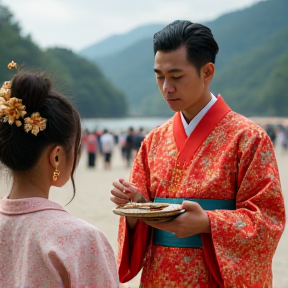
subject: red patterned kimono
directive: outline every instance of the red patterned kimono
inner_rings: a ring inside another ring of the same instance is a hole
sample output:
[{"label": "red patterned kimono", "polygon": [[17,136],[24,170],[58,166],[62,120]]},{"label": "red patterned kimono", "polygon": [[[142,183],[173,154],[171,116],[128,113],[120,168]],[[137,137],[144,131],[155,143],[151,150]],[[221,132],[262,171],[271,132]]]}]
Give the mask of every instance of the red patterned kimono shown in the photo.
[{"label": "red patterned kimono", "polygon": [[186,136],[179,113],[162,125],[150,132],[145,139],[133,165],[130,181],[136,184],[147,200],[158,198],[236,199],[236,210],[223,210],[207,211],[211,224],[211,234],[201,234],[203,248],[188,248],[168,247],[152,244],[153,229],[140,221],[132,232],[126,225],[125,217],[121,217],[119,229],[119,252],[118,259],[120,282],[126,282],[133,278],[142,268],[141,287],[210,287],[234,287],[265,288],[272,287],[272,258],[285,225],[285,212],[278,171],[272,143],[264,130],[246,118],[232,111],[219,95],[217,101],[204,116],[190,136]]}]

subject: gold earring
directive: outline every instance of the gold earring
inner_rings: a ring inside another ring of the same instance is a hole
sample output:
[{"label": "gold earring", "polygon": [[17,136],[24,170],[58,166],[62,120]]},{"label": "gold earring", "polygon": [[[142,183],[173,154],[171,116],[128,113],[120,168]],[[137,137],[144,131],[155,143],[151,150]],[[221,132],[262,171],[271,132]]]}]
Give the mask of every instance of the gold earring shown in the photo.
[{"label": "gold earring", "polygon": [[60,174],[60,171],[58,169],[58,165],[57,165],[53,174],[53,181],[56,182]]}]

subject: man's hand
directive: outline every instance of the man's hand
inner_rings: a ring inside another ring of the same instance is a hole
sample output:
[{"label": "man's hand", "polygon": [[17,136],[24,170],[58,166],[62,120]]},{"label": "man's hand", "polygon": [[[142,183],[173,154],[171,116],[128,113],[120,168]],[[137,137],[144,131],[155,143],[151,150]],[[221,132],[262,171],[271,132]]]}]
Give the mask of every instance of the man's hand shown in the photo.
[{"label": "man's hand", "polygon": [[[128,182],[123,179],[121,179],[113,181],[113,187],[111,191],[112,197],[110,197],[110,200],[114,203],[118,205],[124,205],[131,201],[134,202],[147,202],[147,201],[140,192],[137,187],[136,187],[132,184]],[[128,225],[132,229],[134,228],[137,222],[137,219],[132,217],[126,217]]]},{"label": "man's hand", "polygon": [[191,201],[183,201],[181,209],[185,209],[185,212],[174,219],[170,221],[152,221],[150,222],[144,221],[149,225],[156,228],[174,233],[175,233],[176,237],[182,238],[202,233],[211,233],[210,222],[206,212],[201,207],[198,203]]},{"label": "man's hand", "polygon": [[128,182],[123,179],[121,179],[113,181],[113,187],[111,191],[112,197],[110,197],[110,200],[114,203],[118,205],[124,205],[131,201],[134,202],[147,202],[146,200],[138,189],[137,187],[136,187],[132,184]]}]

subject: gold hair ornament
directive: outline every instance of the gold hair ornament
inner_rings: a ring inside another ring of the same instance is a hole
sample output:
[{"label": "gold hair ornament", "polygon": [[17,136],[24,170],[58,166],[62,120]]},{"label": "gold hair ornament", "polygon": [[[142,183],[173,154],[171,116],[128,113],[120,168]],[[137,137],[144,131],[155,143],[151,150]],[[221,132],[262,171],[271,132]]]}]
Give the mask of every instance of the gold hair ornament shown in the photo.
[{"label": "gold hair ornament", "polygon": [[25,117],[24,120],[25,124],[24,125],[24,130],[28,133],[29,131],[36,136],[39,132],[45,130],[46,126],[47,119],[43,118],[41,118],[40,114],[37,112],[31,114],[31,117]]},{"label": "gold hair ornament", "polygon": [[7,66],[7,68],[11,70],[13,68],[17,69],[18,67],[17,63],[16,63],[12,60]]},{"label": "gold hair ornament", "polygon": [[[23,117],[27,114],[25,105],[22,104],[22,99],[14,98],[16,97],[11,98],[11,81],[5,81],[0,89],[0,118],[3,122],[7,122],[11,125],[14,124],[18,127],[22,126],[21,118],[25,119],[24,120],[24,129],[27,134],[30,130],[33,135],[37,136],[38,133],[46,129],[46,125],[47,119],[41,117],[39,112],[32,113],[30,117]],[[12,61],[6,66],[10,69],[14,68],[17,69],[17,63]]]}]

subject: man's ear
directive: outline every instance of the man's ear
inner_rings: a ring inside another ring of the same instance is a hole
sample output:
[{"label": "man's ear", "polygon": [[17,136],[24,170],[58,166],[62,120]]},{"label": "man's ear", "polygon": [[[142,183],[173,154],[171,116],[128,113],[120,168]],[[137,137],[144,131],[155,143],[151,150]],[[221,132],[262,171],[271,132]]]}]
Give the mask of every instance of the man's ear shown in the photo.
[{"label": "man's ear", "polygon": [[208,62],[208,63],[204,65],[202,69],[204,80],[205,82],[210,83],[212,81],[215,71],[215,66],[212,62]]},{"label": "man's ear", "polygon": [[50,152],[49,157],[50,165],[55,168],[59,165],[60,160],[61,156],[60,158],[63,148],[60,146],[55,146]]}]

